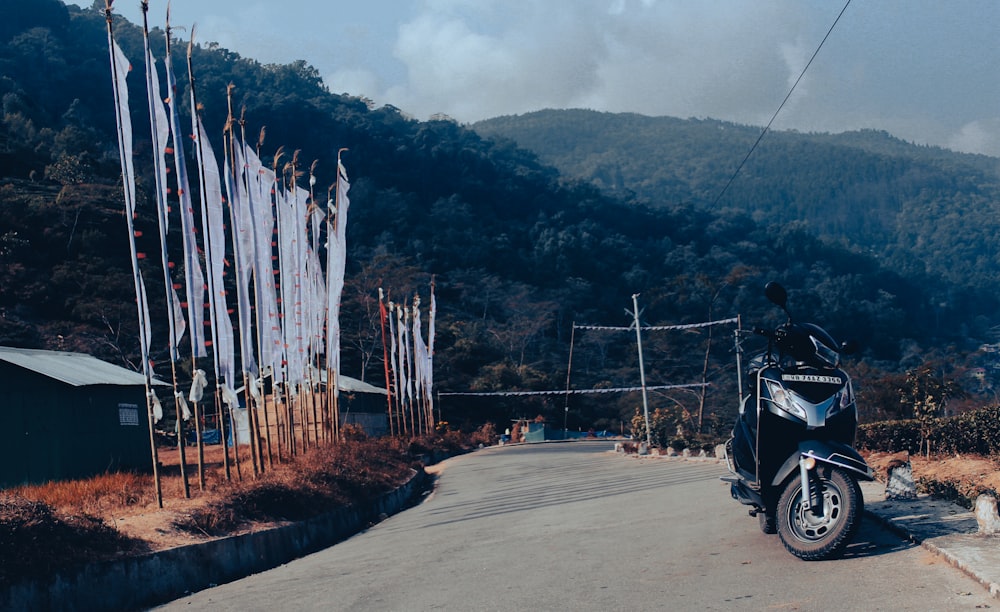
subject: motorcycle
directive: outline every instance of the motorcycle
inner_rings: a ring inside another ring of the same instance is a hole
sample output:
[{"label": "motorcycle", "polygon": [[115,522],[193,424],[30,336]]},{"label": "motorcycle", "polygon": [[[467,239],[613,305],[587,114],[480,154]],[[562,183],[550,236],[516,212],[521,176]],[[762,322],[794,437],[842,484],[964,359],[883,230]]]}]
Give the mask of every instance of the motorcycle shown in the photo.
[{"label": "motorcycle", "polygon": [[[732,476],[724,478],[734,499],[751,507],[749,514],[757,517],[763,533],[777,533],[787,551],[804,560],[824,560],[840,556],[860,527],[863,514],[863,496],[858,481],[874,479],[873,471],[853,447],[857,424],[857,409],[850,378],[840,367],[840,357],[857,351],[854,342],[838,344],[831,335],[816,324],[795,322],[787,308],[787,293],[779,283],[769,282],[764,289],[768,299],[783,310],[789,319],[772,330],[736,330],[736,352],[740,394],[739,415],[726,446],[726,460]],[[744,342],[749,335],[767,338],[767,349],[749,358],[744,372]]]}]

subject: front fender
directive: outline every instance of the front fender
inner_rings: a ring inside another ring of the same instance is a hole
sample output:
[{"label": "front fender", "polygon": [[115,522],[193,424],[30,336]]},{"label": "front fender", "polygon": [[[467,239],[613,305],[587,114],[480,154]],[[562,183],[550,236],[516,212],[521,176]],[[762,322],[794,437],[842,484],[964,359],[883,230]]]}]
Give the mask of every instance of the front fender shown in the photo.
[{"label": "front fender", "polygon": [[874,473],[861,456],[855,449],[845,444],[832,441],[808,440],[799,443],[797,452],[788,457],[776,474],[771,484],[775,487],[799,469],[799,461],[801,457],[811,457],[820,463],[824,463],[845,469],[861,480],[874,480]]}]

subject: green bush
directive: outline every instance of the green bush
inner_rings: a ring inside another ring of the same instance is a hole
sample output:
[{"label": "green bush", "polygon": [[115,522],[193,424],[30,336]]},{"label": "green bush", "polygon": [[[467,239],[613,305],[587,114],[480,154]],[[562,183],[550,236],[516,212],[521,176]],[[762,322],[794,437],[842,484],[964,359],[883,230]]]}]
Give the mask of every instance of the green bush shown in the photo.
[{"label": "green bush", "polygon": [[872,451],[893,452],[907,451],[914,455],[919,452],[921,438],[920,423],[916,420],[910,420],[885,421],[862,425],[858,428],[856,445],[860,448]]},{"label": "green bush", "polygon": [[922,422],[915,419],[879,422],[861,425],[858,430],[857,447],[871,451],[886,452],[907,451],[914,454],[927,450],[921,448],[921,428],[926,427],[931,453],[972,453],[986,456],[1000,454],[1000,406],[990,406],[952,417],[936,418]]}]

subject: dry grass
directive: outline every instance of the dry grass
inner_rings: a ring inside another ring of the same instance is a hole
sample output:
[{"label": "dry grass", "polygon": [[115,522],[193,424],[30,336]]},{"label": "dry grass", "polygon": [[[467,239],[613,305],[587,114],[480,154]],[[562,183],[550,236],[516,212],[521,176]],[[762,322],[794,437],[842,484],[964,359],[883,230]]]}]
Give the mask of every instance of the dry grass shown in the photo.
[{"label": "dry grass", "polygon": [[36,576],[50,574],[61,569],[99,559],[110,559],[125,555],[145,552],[150,548],[144,542],[125,536],[106,524],[102,518],[87,514],[68,514],[55,511],[46,503],[27,499],[20,496],[5,493],[0,495],[0,584]]},{"label": "dry grass", "polygon": [[15,487],[7,491],[10,495],[31,499],[66,512],[95,515],[101,515],[109,511],[155,503],[155,488],[151,479],[148,475],[123,472],[124,473],[106,473],[89,479],[43,484],[45,485]]},{"label": "dry grass", "polygon": [[226,536],[249,526],[300,520],[370,500],[404,483],[414,469],[420,470],[437,452],[448,456],[491,441],[492,432],[480,431],[470,436],[451,432],[404,442],[393,438],[369,439],[359,436],[334,445],[314,448],[293,458],[285,457],[255,477],[248,452],[241,456],[239,475],[233,461],[228,480],[222,465],[223,447],[205,447],[205,489],[199,486],[196,455],[189,450],[186,462],[191,499],[185,499],[177,448],[158,448],[162,494],[166,510],[158,508],[152,474],[108,473],[90,479],[19,487],[0,492],[0,585],[43,576],[87,563],[147,552],[179,544],[175,532],[192,534],[186,541]]},{"label": "dry grass", "polygon": [[420,468],[397,440],[351,440],[334,446],[317,448],[253,480],[219,486],[224,495],[188,513],[186,517],[174,523],[176,527],[195,533],[222,535],[252,522],[297,521],[319,515],[344,506],[366,502],[402,484],[410,475],[411,466]]},{"label": "dry grass", "polygon": [[918,492],[954,502],[967,508],[973,507],[976,497],[982,493],[997,494],[1000,490],[1000,464],[997,457],[987,457],[971,454],[925,457],[921,455],[910,455],[906,452],[898,453],[888,453],[876,452],[867,454],[866,459],[880,480],[886,480],[889,466],[908,461],[911,465]]}]

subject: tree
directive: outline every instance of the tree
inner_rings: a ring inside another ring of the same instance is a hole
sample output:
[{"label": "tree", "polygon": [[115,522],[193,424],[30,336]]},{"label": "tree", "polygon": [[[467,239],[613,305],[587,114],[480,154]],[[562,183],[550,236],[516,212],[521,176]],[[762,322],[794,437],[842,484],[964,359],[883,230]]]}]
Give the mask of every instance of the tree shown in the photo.
[{"label": "tree", "polygon": [[950,399],[962,393],[961,389],[952,381],[947,381],[936,375],[930,367],[925,366],[907,371],[904,384],[900,391],[900,402],[912,412],[912,417],[918,420],[921,425],[921,443],[926,455],[930,456],[931,448],[930,434],[934,420],[943,414],[945,407]]}]

